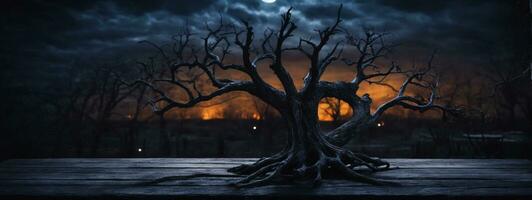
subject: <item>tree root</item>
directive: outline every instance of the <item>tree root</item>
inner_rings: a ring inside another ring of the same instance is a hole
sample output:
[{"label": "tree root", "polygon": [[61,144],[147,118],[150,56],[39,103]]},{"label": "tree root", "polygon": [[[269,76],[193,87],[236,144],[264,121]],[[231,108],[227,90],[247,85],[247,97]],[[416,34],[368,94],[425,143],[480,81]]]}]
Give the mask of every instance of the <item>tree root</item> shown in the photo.
[{"label": "tree root", "polygon": [[[252,164],[245,164],[231,168],[227,171],[240,175],[244,175],[246,177],[230,185],[240,188],[247,187],[255,187],[277,183],[284,183],[292,181],[301,181],[310,182],[314,186],[319,185],[324,178],[336,177],[376,185],[399,185],[393,182],[376,179],[359,172],[355,167],[365,167],[373,172],[395,169],[390,167],[389,163],[376,158],[372,158],[363,154],[355,153],[346,150],[335,148],[332,155],[327,155],[322,151],[318,151],[312,154],[305,151],[284,151],[268,158],[263,158]],[[316,155],[313,160],[313,154]]]}]

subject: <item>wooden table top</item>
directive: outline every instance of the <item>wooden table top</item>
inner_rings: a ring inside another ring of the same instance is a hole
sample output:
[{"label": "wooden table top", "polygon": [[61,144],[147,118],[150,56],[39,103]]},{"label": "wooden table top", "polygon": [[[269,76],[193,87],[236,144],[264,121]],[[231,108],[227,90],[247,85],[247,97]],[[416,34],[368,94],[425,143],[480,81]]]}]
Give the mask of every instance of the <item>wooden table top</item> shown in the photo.
[{"label": "wooden table top", "polygon": [[[100,158],[94,159],[68,158],[66,159],[16,159],[0,162],[0,199],[12,198],[59,199],[125,199],[139,198],[152,199],[366,199],[370,198],[379,199],[396,198],[413,199],[439,198],[468,199],[474,198],[487,199],[505,199],[509,197],[532,199],[532,162],[528,160],[502,159],[384,159],[400,169],[375,173],[372,177],[399,182],[402,186],[376,186],[344,180],[325,180],[318,188],[305,185],[273,185],[254,188],[237,189],[227,185],[241,178],[226,172],[228,168],[244,163],[250,163],[256,160],[248,158],[140,158],[136,159],[116,158]],[[173,177],[166,181],[152,182],[165,177]]]}]

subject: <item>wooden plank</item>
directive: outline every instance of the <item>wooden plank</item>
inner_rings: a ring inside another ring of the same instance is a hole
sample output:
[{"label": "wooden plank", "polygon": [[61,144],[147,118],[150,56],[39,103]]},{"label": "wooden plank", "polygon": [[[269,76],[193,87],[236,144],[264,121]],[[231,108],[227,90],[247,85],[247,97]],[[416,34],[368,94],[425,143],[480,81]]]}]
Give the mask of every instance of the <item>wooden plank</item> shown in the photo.
[{"label": "wooden plank", "polygon": [[[0,163],[0,167],[4,166],[21,167],[88,167],[121,168],[132,168],[136,167],[153,168],[182,168],[191,167],[214,168],[229,166],[234,166],[245,163],[250,163],[257,160],[249,158],[220,158],[216,159],[208,158],[184,158],[179,159],[163,158],[137,159],[128,159],[104,158],[102,159],[33,159],[29,160],[19,159],[10,160]],[[497,159],[384,159],[393,165],[403,168],[491,168],[532,168],[531,161],[514,159],[505,160]]]},{"label": "wooden plank", "polygon": [[491,197],[504,196],[507,198],[518,196],[532,196],[532,190],[528,187],[523,187],[501,188],[471,186],[467,187],[378,187],[372,186],[350,187],[324,187],[314,188],[310,187],[276,186],[267,186],[259,188],[237,189],[225,186],[212,186],[208,187],[202,186],[172,187],[150,186],[126,187],[128,186],[27,186],[23,187],[13,186],[4,186],[0,188],[0,194],[9,194],[3,196],[32,196],[65,197],[71,198],[76,197],[90,198],[91,197],[104,197],[108,199],[112,197],[118,198],[133,197],[142,197],[152,199],[159,197],[173,197],[178,199],[191,198],[203,199],[222,198],[231,198],[248,199],[251,197],[268,197],[274,199],[285,197],[290,200],[292,197],[309,198],[332,198],[332,199],[377,197],[381,199],[387,197],[406,197],[410,198],[429,197],[444,197],[446,200],[454,197]]},{"label": "wooden plank", "polygon": [[[226,185],[239,179],[239,177],[229,174],[226,170],[243,162],[251,162],[257,159],[248,158],[226,159],[199,158],[189,159],[168,159],[150,158],[148,159],[48,159],[10,160],[0,163],[0,197],[48,198],[89,198],[100,197],[105,199],[114,198],[155,198],[202,199],[223,198],[227,199],[242,198],[300,198],[309,199],[376,198],[380,199],[389,197],[398,198],[467,198],[471,197],[494,198],[506,196],[527,198],[532,197],[532,162],[525,160],[501,160],[493,159],[479,160],[457,159],[386,159],[402,168],[373,174],[374,177],[398,182],[402,185],[398,187],[379,187],[343,180],[325,180],[320,187],[314,188],[304,185],[277,185],[246,189],[235,189]],[[152,182],[156,179],[178,175],[178,179],[156,183]],[[195,174],[203,174],[202,176],[187,178]]]},{"label": "wooden plank", "polygon": [[[0,185],[9,186],[44,186],[125,186],[138,185],[151,186],[173,186],[177,187],[182,186],[226,186],[230,183],[237,181],[238,177],[227,177],[223,178],[219,177],[212,177],[208,178],[198,178],[186,180],[171,180],[158,183],[146,184],[150,180],[140,179],[129,179],[125,180],[109,179],[74,179],[70,180],[60,179],[16,179],[2,180]],[[422,179],[418,180],[410,179],[405,179],[403,180],[396,180],[397,183],[400,183],[401,187],[422,186],[456,187],[480,186],[485,187],[532,187],[532,179],[508,180],[475,180],[431,179]],[[342,180],[325,180],[320,187],[354,187],[367,186],[367,184]]]},{"label": "wooden plank", "polygon": [[[162,169],[130,168],[132,169],[124,168],[58,168],[13,168],[5,169],[0,169],[0,179],[12,179],[24,177],[29,177],[33,179],[51,179],[59,177],[62,179],[77,179],[81,177],[86,177],[92,179],[98,179],[101,177],[111,177],[119,179],[141,179],[139,178],[149,179],[166,176],[188,175],[195,174],[232,175],[223,168],[210,169],[196,168],[179,169],[169,168]],[[449,178],[456,177],[484,179],[503,178],[532,178],[532,169],[465,169],[461,168],[455,169],[451,168],[447,169],[430,169],[422,168],[420,169],[399,169],[375,173],[374,176],[378,177],[395,179],[408,178]]]}]

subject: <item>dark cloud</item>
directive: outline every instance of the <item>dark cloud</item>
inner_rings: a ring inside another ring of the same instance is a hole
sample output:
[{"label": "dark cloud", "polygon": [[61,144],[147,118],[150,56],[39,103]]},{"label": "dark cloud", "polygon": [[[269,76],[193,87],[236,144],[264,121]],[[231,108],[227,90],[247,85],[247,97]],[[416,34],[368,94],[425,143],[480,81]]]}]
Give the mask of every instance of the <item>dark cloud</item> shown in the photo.
[{"label": "dark cloud", "polygon": [[[336,18],[339,6],[338,4],[313,4],[315,5],[305,6],[299,9],[305,17],[309,19],[314,20],[332,19]],[[349,7],[349,5],[346,5],[346,6],[340,16],[344,19],[351,19],[361,17],[361,13],[354,9]]]},{"label": "dark cloud", "polygon": [[140,15],[145,14],[150,12],[163,11],[167,11],[174,14],[179,15],[188,15],[197,12],[199,12],[217,2],[214,0],[192,0],[194,1],[186,0],[179,0],[157,1],[135,0],[118,0],[114,2],[118,8],[123,9],[123,10],[135,15]]},{"label": "dark cloud", "polygon": [[328,25],[333,21],[339,4],[343,3],[344,8],[342,13],[343,25],[347,29],[355,32],[364,27],[392,33],[393,38],[413,51],[430,51],[436,47],[449,56],[460,56],[464,63],[479,58],[479,47],[501,36],[512,17],[512,4],[505,1],[431,1],[418,0],[398,1],[389,0],[357,1],[340,0],[330,1],[306,0],[302,1],[288,0],[279,0],[273,4],[266,4],[258,0],[246,0],[236,1],[224,0],[164,1],[126,0],[104,1],[36,1],[8,1],[3,3],[1,23],[3,43],[1,53],[2,58],[11,68],[23,69],[36,68],[47,71],[47,66],[66,66],[74,60],[107,57],[113,58],[122,55],[142,54],[145,49],[138,47],[137,41],[147,39],[159,42],[166,41],[188,22],[191,29],[202,30],[205,23],[217,22],[220,12],[229,23],[238,23],[238,19],[249,20],[255,27],[255,32],[261,32],[267,27],[275,28],[279,21],[279,15],[291,6],[295,7],[293,14],[299,28],[298,33],[307,36],[315,35],[314,29]]},{"label": "dark cloud", "polygon": [[[425,13],[429,14],[448,10],[449,7],[456,5],[458,1],[453,0],[441,1],[443,0],[437,1],[411,0],[393,1],[395,0],[376,0],[375,3],[377,5],[390,7],[394,9],[406,12],[416,12]],[[466,1],[459,1],[463,5],[469,3]]]}]

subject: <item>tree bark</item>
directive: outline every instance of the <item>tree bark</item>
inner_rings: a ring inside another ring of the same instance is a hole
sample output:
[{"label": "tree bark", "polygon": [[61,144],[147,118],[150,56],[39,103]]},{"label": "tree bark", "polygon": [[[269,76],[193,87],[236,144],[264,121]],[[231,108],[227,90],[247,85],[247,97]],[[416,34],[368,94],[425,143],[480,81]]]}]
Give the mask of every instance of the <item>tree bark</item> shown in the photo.
[{"label": "tree bark", "polygon": [[161,144],[160,145],[160,152],[161,156],[169,156],[171,148],[170,147],[170,140],[169,135],[167,129],[167,122],[165,118],[164,119],[164,114],[160,114],[159,117],[159,140]]},{"label": "tree bark", "polygon": [[124,154],[125,156],[130,157],[134,156],[137,150],[138,146],[137,141],[138,143],[138,139],[139,125],[137,121],[131,121],[129,125],[128,131],[125,133]]}]

